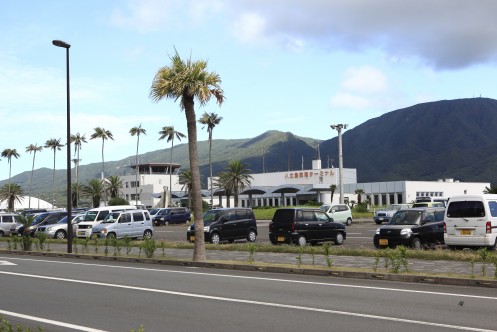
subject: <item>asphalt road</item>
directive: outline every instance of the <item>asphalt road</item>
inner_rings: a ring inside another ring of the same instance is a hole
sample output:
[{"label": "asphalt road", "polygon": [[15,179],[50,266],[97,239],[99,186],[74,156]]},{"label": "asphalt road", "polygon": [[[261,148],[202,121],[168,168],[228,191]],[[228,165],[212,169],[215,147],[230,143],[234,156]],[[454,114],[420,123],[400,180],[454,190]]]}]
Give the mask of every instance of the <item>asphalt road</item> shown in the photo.
[{"label": "asphalt road", "polygon": [[[371,222],[354,223],[350,226],[346,226],[347,238],[343,245],[344,247],[359,248],[365,248],[374,249],[373,242],[373,238],[375,231],[380,225],[376,225],[371,219]],[[159,240],[174,241],[186,241],[187,224],[175,224],[174,225],[160,226],[154,226],[154,238]],[[257,221],[258,233],[257,242],[265,243],[269,243],[269,238],[268,231],[269,220]]]},{"label": "asphalt road", "polygon": [[20,323],[34,331],[40,326],[46,331],[129,331],[143,326],[146,331],[286,331],[291,330],[328,331],[449,331],[453,330],[496,331],[495,309],[497,305],[497,290],[493,289],[387,282],[372,280],[359,280],[306,276],[162,266],[116,262],[112,263],[91,262],[80,260],[3,255],[0,259],[0,274],[2,289],[0,300],[0,315],[15,324]]}]

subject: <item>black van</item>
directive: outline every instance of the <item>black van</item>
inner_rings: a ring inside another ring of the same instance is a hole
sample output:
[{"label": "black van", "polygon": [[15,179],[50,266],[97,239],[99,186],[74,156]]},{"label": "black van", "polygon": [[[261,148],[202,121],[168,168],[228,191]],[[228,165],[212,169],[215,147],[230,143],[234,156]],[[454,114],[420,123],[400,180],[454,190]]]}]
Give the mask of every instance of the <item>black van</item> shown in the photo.
[{"label": "black van", "polygon": [[[245,239],[250,242],[256,241],[257,233],[257,229],[256,220],[252,209],[248,208],[221,208],[206,211],[203,217],[204,227],[204,233],[205,241],[217,244],[223,241],[233,242],[239,239]],[[187,229],[187,240],[194,243],[195,235],[194,223]]]},{"label": "black van", "polygon": [[342,244],[346,237],[345,225],[333,221],[326,213],[319,209],[293,208],[279,208],[275,213],[269,225],[269,237],[272,244],[289,243],[297,244],[303,246],[309,243],[314,244],[319,242],[332,241],[338,245]]}]

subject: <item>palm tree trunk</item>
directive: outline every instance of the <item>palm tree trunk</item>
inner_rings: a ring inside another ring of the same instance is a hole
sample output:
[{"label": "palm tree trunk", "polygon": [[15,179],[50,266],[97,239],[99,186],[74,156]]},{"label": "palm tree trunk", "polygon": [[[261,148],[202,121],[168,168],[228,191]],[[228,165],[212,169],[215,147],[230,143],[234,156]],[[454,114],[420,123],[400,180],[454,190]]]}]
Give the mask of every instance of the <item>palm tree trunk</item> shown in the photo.
[{"label": "palm tree trunk", "polygon": [[202,262],[206,261],[205,245],[204,232],[203,234],[204,225],[202,217],[202,204],[199,167],[198,161],[197,142],[196,116],[195,114],[193,97],[184,94],[183,96],[187,125],[189,148],[189,152],[190,168],[192,176],[192,190],[193,206],[195,235],[193,260]]},{"label": "palm tree trunk", "polygon": [[138,186],[139,170],[138,161],[139,143],[139,132],[137,135],[137,145],[136,150],[135,165],[136,169],[135,170],[135,205],[139,204],[138,203],[137,201],[138,199]]},{"label": "palm tree trunk", "polygon": [[102,169],[101,180],[103,180],[105,178],[104,173],[104,139],[102,139],[102,152],[101,150],[102,158]]},{"label": "palm tree trunk", "polygon": [[28,207],[30,210],[31,206],[31,200],[32,184],[34,168],[35,161],[36,151],[34,151],[32,164],[32,168],[30,182],[29,196],[28,203]]},{"label": "palm tree trunk", "polygon": [[78,145],[77,152],[77,160],[75,172],[76,182],[76,207],[80,206],[79,205],[79,180],[78,176],[79,172],[79,166],[80,158],[79,147]]},{"label": "palm tree trunk", "polygon": [[55,167],[56,153],[54,148],[54,162],[53,169],[52,186],[52,209],[54,208],[55,198]]},{"label": "palm tree trunk", "polygon": [[[169,181],[169,193],[168,197],[169,203],[168,201],[168,206],[171,206],[172,196],[172,165],[171,167],[172,161],[173,151],[173,147],[174,137],[171,141],[171,148],[170,157],[169,174],[170,172]],[[174,133],[173,134],[174,136]]]},{"label": "palm tree trunk", "polygon": [[211,156],[212,138],[212,131],[209,131],[209,160],[210,178],[210,204],[212,209],[213,207],[213,183],[212,176],[213,178],[212,167]]}]

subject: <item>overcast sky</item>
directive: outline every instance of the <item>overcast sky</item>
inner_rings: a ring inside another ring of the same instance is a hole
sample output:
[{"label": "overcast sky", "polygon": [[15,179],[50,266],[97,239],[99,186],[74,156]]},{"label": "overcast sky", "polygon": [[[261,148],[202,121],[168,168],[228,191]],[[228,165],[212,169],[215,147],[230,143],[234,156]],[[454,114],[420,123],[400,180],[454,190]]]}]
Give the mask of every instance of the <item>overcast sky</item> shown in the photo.
[{"label": "overcast sky", "polygon": [[[208,60],[208,70],[219,73],[227,100],[221,108],[213,102],[196,110],[198,118],[204,111],[216,113],[224,119],[214,130],[214,139],[252,138],[269,130],[288,131],[300,136],[325,140],[337,136],[329,124],[347,123],[352,128],[381,114],[423,102],[447,99],[482,97],[497,98],[496,71],[497,49],[497,0],[425,0],[409,1],[387,0],[225,0],[142,0],[138,1],[114,0],[56,1],[0,0],[2,7],[0,14],[0,151],[6,148],[16,149],[22,156],[12,160],[12,175],[31,170],[32,156],[24,151],[29,144],[43,145],[48,139],[59,138],[66,143],[65,50],[52,45],[52,40],[59,39],[70,43],[71,95],[71,132],[85,134],[88,141],[81,150],[82,164],[101,162],[101,140],[89,140],[94,128],[101,127],[111,131],[115,140],[105,142],[105,161],[118,160],[136,154],[136,138],[129,134],[130,129],[141,124],[148,134],[140,137],[140,154],[170,146],[164,141],[158,141],[160,128],[170,125],[186,134],[186,119],[178,103],[171,100],[154,103],[149,97],[150,84],[158,68],[170,64],[169,56],[176,50],[182,57]],[[37,154],[35,168],[53,168],[53,151],[46,149]],[[65,169],[66,152],[65,148],[57,152],[57,169]],[[8,179],[8,161],[4,157],[0,162],[0,179]],[[198,140],[207,140],[207,132],[199,126]]]}]

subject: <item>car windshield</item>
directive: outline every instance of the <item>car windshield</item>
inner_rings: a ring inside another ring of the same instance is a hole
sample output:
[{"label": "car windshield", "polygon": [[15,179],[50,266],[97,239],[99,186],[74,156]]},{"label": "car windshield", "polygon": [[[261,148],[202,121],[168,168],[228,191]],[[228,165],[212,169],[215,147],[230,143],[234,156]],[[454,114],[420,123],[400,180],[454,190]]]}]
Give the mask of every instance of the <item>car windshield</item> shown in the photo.
[{"label": "car windshield", "polygon": [[401,209],[402,205],[394,204],[390,205],[388,205],[385,210],[390,210],[390,211],[394,210],[396,211]]},{"label": "car windshield", "polygon": [[36,225],[42,222],[47,216],[47,214],[41,214],[37,216],[36,216],[31,223],[31,225]]},{"label": "car windshield", "polygon": [[218,220],[223,213],[225,211],[221,210],[210,210],[206,211],[203,217],[203,220],[206,221],[214,221]]},{"label": "car windshield", "polygon": [[391,225],[419,225],[420,223],[421,218],[422,214],[422,211],[408,210],[399,210],[394,216],[389,223]]},{"label": "car windshield", "polygon": [[93,221],[95,220],[98,213],[98,211],[87,211],[84,217],[84,221]]},{"label": "car windshield", "polygon": [[162,215],[160,216],[164,215],[168,215],[171,211],[171,209],[164,209],[160,211],[155,215]]},{"label": "car windshield", "polygon": [[329,210],[330,206],[328,205],[322,205],[321,207],[320,205],[320,210],[324,212],[327,212]]},{"label": "car windshield", "polygon": [[108,214],[102,222],[103,223],[115,223],[118,218],[119,218],[120,212],[112,212]]},{"label": "car windshield", "polygon": [[55,224],[59,222],[57,221],[61,220],[57,217],[55,217],[52,219],[47,221],[46,224],[47,225]]},{"label": "car windshield", "polygon": [[154,208],[149,211],[150,215],[154,215],[161,209],[159,208]]}]

